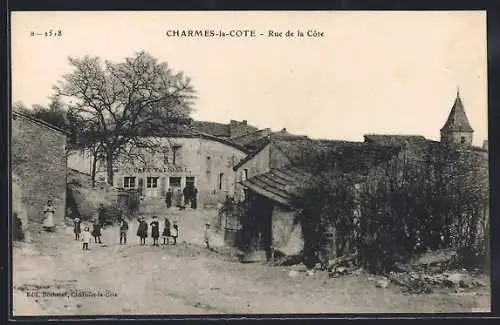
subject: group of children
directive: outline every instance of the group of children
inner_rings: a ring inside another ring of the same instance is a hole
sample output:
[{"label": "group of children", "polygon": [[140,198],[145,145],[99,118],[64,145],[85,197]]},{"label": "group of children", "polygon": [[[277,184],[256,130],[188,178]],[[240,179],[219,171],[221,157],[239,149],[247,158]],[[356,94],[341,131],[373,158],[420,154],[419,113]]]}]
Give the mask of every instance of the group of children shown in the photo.
[{"label": "group of children", "polygon": [[82,232],[82,220],[77,217],[73,219],[74,227],[73,231],[75,235],[75,240],[81,240],[83,243],[82,250],[88,250],[88,246],[91,240],[91,238],[93,235],[95,243],[98,243],[102,244],[101,237],[101,233],[102,225],[97,221],[93,223],[92,234],[90,231],[90,227],[85,226]]},{"label": "group of children", "polygon": [[[102,244],[101,237],[101,231],[102,225],[96,221],[93,224],[93,229],[91,234],[90,227],[86,226],[81,232],[81,225],[82,221],[78,217],[74,219],[74,228],[75,240],[81,240],[83,243],[82,249],[87,251],[92,235],[94,238],[95,243],[99,243]],[[165,218],[164,223],[164,227],[161,235],[163,238],[163,245],[168,245],[171,238],[173,241],[173,245],[177,245],[177,239],[179,235],[179,227],[175,221],[172,226],[168,218]],[[140,239],[140,245],[145,245],[148,234],[148,225],[144,217],[139,217],[138,221],[139,223],[137,235]],[[153,220],[149,225],[151,228],[151,236],[153,240],[153,246],[159,246],[159,241],[160,233],[159,228],[160,224],[158,220],[157,216],[153,216]],[[120,244],[126,244],[127,240],[128,224],[125,219],[121,218],[120,223]],[[204,241],[207,248],[210,249],[210,224],[207,222],[204,237]]]},{"label": "group of children", "polygon": [[[163,245],[169,244],[169,240],[171,237],[173,241],[172,245],[176,245],[179,233],[179,229],[178,225],[174,222],[173,226],[168,219],[169,218],[165,218],[163,231],[162,232],[163,241]],[[140,239],[140,244],[145,246],[146,242],[146,238],[148,237],[148,225],[143,216],[138,218],[139,226],[137,231],[137,235]],[[151,228],[151,236],[153,240],[153,246],[160,246],[158,241],[160,236],[159,226],[160,226],[157,216],[153,216],[153,220],[150,224]]]}]

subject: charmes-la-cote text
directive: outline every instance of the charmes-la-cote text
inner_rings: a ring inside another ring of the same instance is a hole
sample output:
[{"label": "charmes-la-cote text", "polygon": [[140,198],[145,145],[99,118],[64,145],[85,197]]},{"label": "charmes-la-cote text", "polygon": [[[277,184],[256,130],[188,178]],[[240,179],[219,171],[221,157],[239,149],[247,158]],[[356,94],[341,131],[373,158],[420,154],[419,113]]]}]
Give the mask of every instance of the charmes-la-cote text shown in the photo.
[{"label": "charmes-la-cote text", "polygon": [[232,38],[249,38],[266,37],[270,38],[289,37],[320,38],[325,37],[325,33],[316,29],[296,30],[289,30],[281,31],[269,29],[265,31],[259,31],[252,29],[234,29],[223,31],[225,30],[205,29],[170,29],[166,31],[166,37],[191,38],[201,38],[205,37],[207,38],[216,37],[225,38],[223,37]]}]

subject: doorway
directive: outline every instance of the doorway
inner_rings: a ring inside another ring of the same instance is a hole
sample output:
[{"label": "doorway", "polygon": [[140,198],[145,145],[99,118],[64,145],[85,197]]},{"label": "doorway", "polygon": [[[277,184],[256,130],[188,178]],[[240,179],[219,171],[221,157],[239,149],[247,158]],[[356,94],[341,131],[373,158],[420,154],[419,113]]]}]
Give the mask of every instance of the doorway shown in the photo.
[{"label": "doorway", "polygon": [[194,187],[195,185],[195,178],[193,177],[186,177],[186,187],[191,187],[189,186]]},{"label": "doorway", "polygon": [[157,197],[159,196],[159,192],[158,183],[159,177],[147,177],[146,180],[146,196],[151,197]]},{"label": "doorway", "polygon": [[266,252],[266,258],[269,260],[271,256],[272,236],[272,217],[274,206],[274,202],[263,196],[252,193],[249,196],[250,206],[248,212],[248,220],[246,220],[246,225],[242,225],[246,228],[245,233],[245,241],[249,251],[255,251],[260,250]]},{"label": "doorway", "polygon": [[173,189],[172,190],[174,193],[176,190],[181,188],[181,177],[169,177],[169,187]]}]

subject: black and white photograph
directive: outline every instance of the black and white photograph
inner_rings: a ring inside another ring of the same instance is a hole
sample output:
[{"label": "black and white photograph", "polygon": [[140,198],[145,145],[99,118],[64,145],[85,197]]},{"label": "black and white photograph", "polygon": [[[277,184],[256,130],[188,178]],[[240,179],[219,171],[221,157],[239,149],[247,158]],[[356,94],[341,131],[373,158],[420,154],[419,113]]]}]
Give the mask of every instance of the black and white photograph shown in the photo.
[{"label": "black and white photograph", "polygon": [[11,116],[10,120],[12,316],[219,315],[442,313],[491,312],[490,211],[486,11],[15,11],[11,13]]}]

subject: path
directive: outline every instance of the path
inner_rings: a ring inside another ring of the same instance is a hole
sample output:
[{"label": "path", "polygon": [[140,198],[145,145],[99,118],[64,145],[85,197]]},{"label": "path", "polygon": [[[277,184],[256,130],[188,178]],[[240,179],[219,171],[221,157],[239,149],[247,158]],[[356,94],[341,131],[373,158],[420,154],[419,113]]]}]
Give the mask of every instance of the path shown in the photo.
[{"label": "path", "polygon": [[[196,243],[201,236],[195,236],[196,231],[191,229],[188,243],[165,247],[139,246],[135,233],[131,228],[129,242],[125,247],[118,244],[118,230],[114,228],[104,229],[104,245],[91,244],[89,251],[81,251],[81,243],[74,241],[70,227],[46,236],[49,244],[43,246],[39,243],[18,245],[14,249],[14,315],[79,315],[148,314],[303,313],[412,312],[446,312],[469,311],[489,305],[489,292],[478,295],[471,293],[436,293],[428,295],[403,295],[397,287],[378,288],[363,275],[331,279],[321,272],[309,277],[302,273],[295,277],[288,276],[290,269],[257,264],[242,264],[229,257],[208,251]],[[116,295],[107,297],[26,297],[29,290],[33,291],[68,292],[72,290],[85,290],[89,292]],[[187,227],[191,217],[197,217],[194,213],[186,212],[183,226]]]}]

